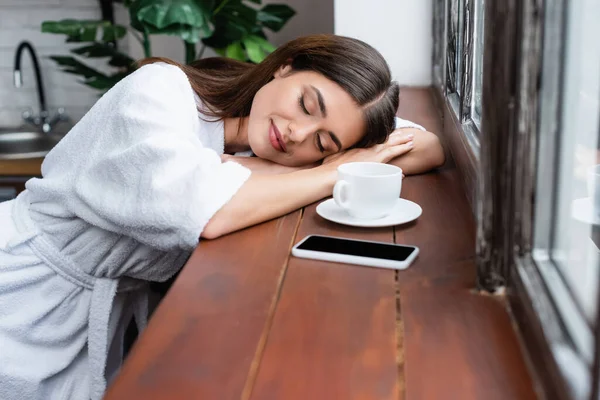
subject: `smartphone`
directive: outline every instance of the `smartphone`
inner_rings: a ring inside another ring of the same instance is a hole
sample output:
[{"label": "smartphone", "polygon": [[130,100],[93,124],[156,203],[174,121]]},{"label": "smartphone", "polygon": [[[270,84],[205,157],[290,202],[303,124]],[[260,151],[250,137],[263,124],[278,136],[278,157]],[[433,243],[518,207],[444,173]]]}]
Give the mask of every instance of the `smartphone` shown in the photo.
[{"label": "smartphone", "polygon": [[292,255],[297,257],[343,263],[354,264],[372,267],[377,267],[395,269],[405,269],[412,263],[419,253],[418,247],[380,242],[359,240],[328,236],[316,235],[309,235],[292,248]]}]

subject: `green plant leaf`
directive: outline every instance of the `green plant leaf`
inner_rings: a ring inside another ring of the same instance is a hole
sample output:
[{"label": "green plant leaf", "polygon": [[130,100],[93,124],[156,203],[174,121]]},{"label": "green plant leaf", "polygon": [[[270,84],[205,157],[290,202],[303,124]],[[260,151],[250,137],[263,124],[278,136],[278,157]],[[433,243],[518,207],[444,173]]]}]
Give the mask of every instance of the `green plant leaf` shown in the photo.
[{"label": "green plant leaf", "polygon": [[265,52],[270,53],[272,52],[277,48],[266,39],[262,37],[256,35],[252,35],[250,38],[254,41],[258,43]]},{"label": "green plant leaf", "polygon": [[209,36],[213,31],[210,20],[212,5],[212,1],[178,0],[135,0],[131,2],[130,9],[131,26],[138,30],[151,34],[167,34],[180,36],[185,42],[194,43],[198,41],[200,36],[205,37]]},{"label": "green plant leaf", "polygon": [[211,36],[202,40],[205,45],[214,48],[225,48],[231,44],[239,41],[244,37],[254,32],[258,26],[257,21],[257,11],[251,7],[244,4],[239,0],[223,0],[223,2],[217,6],[217,11],[214,17],[215,30]]},{"label": "green plant leaf", "polygon": [[71,49],[71,52],[75,53],[75,54],[91,58],[95,58],[110,57],[116,52],[112,46],[102,43],[93,43],[93,44]]},{"label": "green plant leaf", "polygon": [[62,34],[68,35],[67,42],[94,42],[101,32],[103,41],[112,41],[124,37],[126,33],[126,28],[119,25],[112,25],[109,21],[86,20],[80,20],[67,19],[58,21],[44,21],[41,27],[41,31],[45,33]]},{"label": "green plant leaf", "polygon": [[240,42],[236,42],[231,44],[226,48],[225,52],[225,56],[231,58],[242,61],[246,61],[246,54]]},{"label": "green plant leaf", "polygon": [[149,34],[160,34],[178,36],[186,42],[191,43],[196,43],[199,41],[202,34],[200,30],[186,26],[176,25],[172,25],[170,26],[159,30],[155,28],[149,28],[148,31]]},{"label": "green plant leaf", "polygon": [[127,68],[128,71],[132,72],[135,68],[134,66],[135,60],[128,56],[128,55],[119,52],[112,57],[111,58],[108,63],[111,66],[119,68]]},{"label": "green plant leaf", "polygon": [[256,43],[247,41],[248,40],[244,40],[244,45],[245,45],[248,56],[249,59],[254,63],[259,63],[264,59],[264,55],[260,48]]},{"label": "green plant leaf", "polygon": [[66,19],[58,21],[46,21],[42,22],[41,30],[46,33],[63,34],[70,36],[75,36],[80,34],[82,30],[92,27],[96,29],[104,27],[110,26],[110,22],[106,21],[75,20],[71,19]]},{"label": "green plant leaf", "polygon": [[112,42],[121,38],[125,36],[127,32],[126,28],[123,26],[118,25],[114,25],[109,29],[104,29],[103,32],[102,41],[107,42]]},{"label": "green plant leaf", "polygon": [[292,8],[287,5],[283,4],[268,4],[263,7],[258,13],[257,17],[259,22],[266,27],[276,32],[280,30],[288,21],[292,17],[297,13]]},{"label": "green plant leaf", "polygon": [[86,85],[99,90],[105,91],[111,88],[123,78],[129,74],[125,73],[118,73],[113,75],[102,77],[95,77],[87,80],[82,83],[86,84]]},{"label": "green plant leaf", "polygon": [[85,79],[80,82],[95,89],[104,90],[109,89],[119,81],[130,73],[132,71],[121,72],[111,75],[107,75],[96,70],[86,65],[73,57],[67,56],[50,56],[50,58],[56,62],[60,66],[62,71],[72,74],[81,76]]},{"label": "green plant leaf", "polygon": [[250,32],[257,24],[257,16],[258,12],[253,8],[246,5],[241,2],[233,2],[226,5],[221,13],[221,17],[225,17],[231,25],[234,25],[245,32]]},{"label": "green plant leaf", "polygon": [[84,64],[73,57],[69,56],[50,56],[51,59],[55,61],[58,65],[62,67],[62,71],[73,74],[80,75],[86,78],[99,78],[106,77],[106,75]]},{"label": "green plant leaf", "polygon": [[213,34],[209,37],[201,40],[205,45],[212,48],[225,48],[232,43],[240,40],[247,33],[243,30],[241,30],[235,26],[227,24],[223,24],[221,25],[216,25]]},{"label": "green plant leaf", "polygon": [[251,61],[255,63],[259,63],[263,61],[267,54],[273,51],[275,48],[273,45],[263,38],[255,35],[250,35],[243,38],[242,41],[246,50],[248,57]]},{"label": "green plant leaf", "polygon": [[115,67],[120,67],[131,68],[135,60],[127,55],[116,50],[112,44],[96,42],[90,45],[85,46],[73,49],[70,51],[78,55],[90,58],[99,58],[110,57],[108,64]]}]

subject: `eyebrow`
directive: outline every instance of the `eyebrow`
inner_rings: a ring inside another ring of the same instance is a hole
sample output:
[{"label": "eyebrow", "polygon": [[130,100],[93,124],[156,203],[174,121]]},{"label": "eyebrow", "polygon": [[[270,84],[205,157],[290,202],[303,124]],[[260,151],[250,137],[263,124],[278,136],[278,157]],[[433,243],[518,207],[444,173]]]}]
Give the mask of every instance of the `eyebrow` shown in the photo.
[{"label": "eyebrow", "polygon": [[317,98],[319,106],[321,112],[324,117],[327,117],[327,112],[323,97],[320,91],[315,87],[311,85],[310,87],[315,91]]},{"label": "eyebrow", "polygon": [[[319,89],[311,85],[310,86],[314,91],[317,97],[318,102],[320,110],[323,116],[325,117],[327,116],[327,112],[324,100],[322,94]],[[329,131],[330,132],[327,132],[338,149],[338,151],[342,151],[342,145],[340,140],[339,139],[333,132]]]}]

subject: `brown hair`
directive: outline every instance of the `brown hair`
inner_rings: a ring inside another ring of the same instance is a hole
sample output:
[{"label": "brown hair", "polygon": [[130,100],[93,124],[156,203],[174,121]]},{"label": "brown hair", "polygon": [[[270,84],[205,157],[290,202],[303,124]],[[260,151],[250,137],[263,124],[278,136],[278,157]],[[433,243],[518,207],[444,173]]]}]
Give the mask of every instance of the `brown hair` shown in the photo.
[{"label": "brown hair", "polygon": [[160,61],[176,65],[187,75],[193,89],[203,101],[209,109],[206,115],[219,118],[244,117],[249,115],[254,97],[259,89],[273,79],[275,72],[283,65],[290,64],[293,71],[315,71],[341,86],[363,109],[366,126],[366,134],[354,147],[367,147],[384,142],[395,127],[394,118],[399,103],[399,85],[391,80],[391,73],[388,65],[379,52],[369,45],[359,40],[342,36],[321,34],[297,38],[279,47],[259,64],[255,65],[219,57],[197,60],[188,65],[181,65],[169,59],[155,57],[141,60],[138,66]]}]

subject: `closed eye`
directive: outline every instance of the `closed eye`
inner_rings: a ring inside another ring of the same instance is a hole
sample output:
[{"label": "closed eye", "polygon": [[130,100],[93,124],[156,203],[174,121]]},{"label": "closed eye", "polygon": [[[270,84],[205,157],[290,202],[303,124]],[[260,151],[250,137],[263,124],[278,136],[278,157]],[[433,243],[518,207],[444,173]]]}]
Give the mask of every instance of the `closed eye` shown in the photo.
[{"label": "closed eye", "polygon": [[320,134],[317,134],[316,137],[317,146],[320,152],[323,153],[325,152],[325,149],[322,143],[321,139]]},{"label": "closed eye", "polygon": [[303,95],[301,95],[298,100],[299,101],[299,105],[301,109],[302,109],[305,114],[310,115],[310,114],[306,107],[304,102],[304,98]]}]

